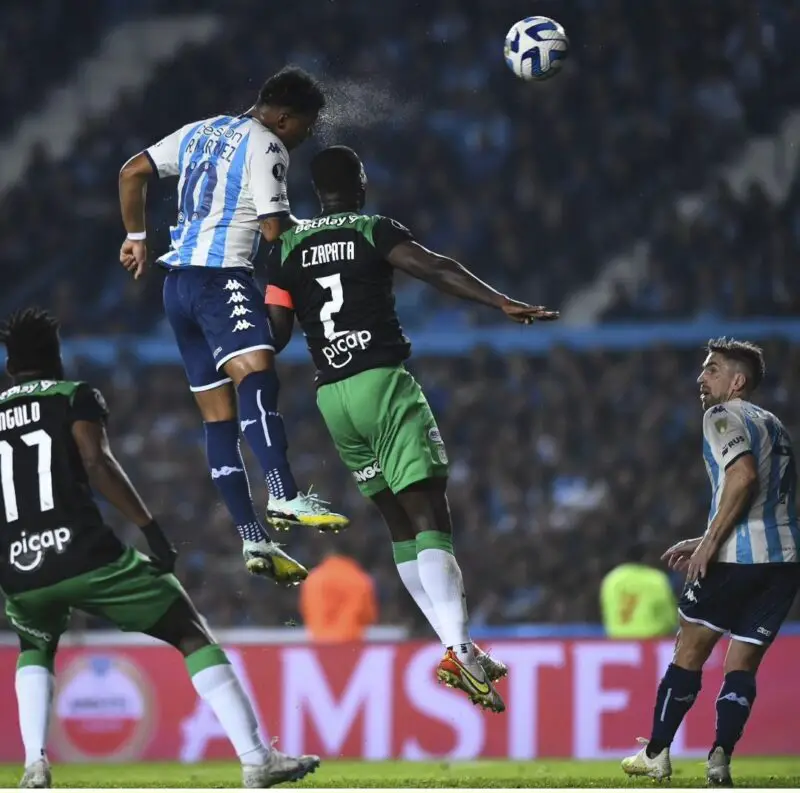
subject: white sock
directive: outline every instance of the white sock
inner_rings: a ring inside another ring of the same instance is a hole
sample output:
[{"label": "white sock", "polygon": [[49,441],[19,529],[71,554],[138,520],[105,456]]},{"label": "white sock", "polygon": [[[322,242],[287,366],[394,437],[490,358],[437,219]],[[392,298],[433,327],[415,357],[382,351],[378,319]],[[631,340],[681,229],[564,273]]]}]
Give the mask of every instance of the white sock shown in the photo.
[{"label": "white sock", "polygon": [[226,663],[220,663],[206,667],[192,676],[192,682],[197,692],[211,708],[217,717],[243,765],[261,765],[267,762],[269,751],[263,744],[259,735],[257,719],[254,710],[230,664]]},{"label": "white sock", "polygon": [[424,547],[417,555],[418,569],[420,581],[434,608],[439,629],[439,635],[445,647],[457,647],[461,645],[471,645],[468,624],[468,616],[462,574],[454,555],[449,551],[438,548]]},{"label": "white sock", "polygon": [[396,563],[399,575],[405,587],[442,643],[445,643],[440,631],[435,607],[424,588],[420,576],[418,559]]},{"label": "white sock", "polygon": [[46,667],[37,665],[27,665],[16,669],[15,686],[18,704],[20,730],[25,753],[25,768],[46,757],[46,744],[55,683],[55,678]]}]

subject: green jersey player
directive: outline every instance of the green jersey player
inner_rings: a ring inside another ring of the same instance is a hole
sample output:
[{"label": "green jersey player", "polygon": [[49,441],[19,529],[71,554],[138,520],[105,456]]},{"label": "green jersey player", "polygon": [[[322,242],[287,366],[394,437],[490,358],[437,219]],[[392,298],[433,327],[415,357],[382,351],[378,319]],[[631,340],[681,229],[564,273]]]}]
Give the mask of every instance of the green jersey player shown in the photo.
[{"label": "green jersey player", "polygon": [[[50,788],[52,775],[46,753],[46,739],[53,699],[55,654],[73,608],[107,619],[122,630],[142,632],[165,642],[180,651],[197,692],[213,710],[242,762],[244,787],[259,788],[300,779],[319,765],[318,756],[290,757],[261,742],[255,713],[227,659],[173,573],[177,554],[110,450],[106,432],[107,408],[101,393],[85,383],[67,380],[63,369],[56,320],[44,312],[31,309],[14,315],[0,329],[0,340],[7,348],[7,369],[15,384],[0,393],[0,502],[0,582],[7,618],[19,638],[20,650],[15,681],[25,762],[21,788]],[[103,521],[90,489],[96,490],[143,532],[152,553],[149,557],[121,543]]]},{"label": "green jersey player", "polygon": [[518,323],[557,319],[558,313],[509,299],[478,279],[457,262],[423,248],[403,225],[387,217],[362,215],[367,181],[361,161],[352,149],[337,145],[318,153],[311,166],[313,182],[321,204],[321,217],[300,224],[282,235],[270,258],[267,301],[278,350],[288,342],[296,314],[317,369],[317,403],[342,460],[352,473],[362,493],[376,504],[391,533],[395,561],[405,586],[447,649],[437,671],[440,681],[465,691],[474,703],[499,713],[505,707],[492,682],[507,672],[505,667],[475,647],[470,638],[462,575],[453,552],[452,529],[446,490],[448,463],[445,447],[434,417],[421,388],[402,363],[410,356],[410,343],[403,333],[394,307],[393,274],[396,268],[432,284],[441,291],[497,309]]}]

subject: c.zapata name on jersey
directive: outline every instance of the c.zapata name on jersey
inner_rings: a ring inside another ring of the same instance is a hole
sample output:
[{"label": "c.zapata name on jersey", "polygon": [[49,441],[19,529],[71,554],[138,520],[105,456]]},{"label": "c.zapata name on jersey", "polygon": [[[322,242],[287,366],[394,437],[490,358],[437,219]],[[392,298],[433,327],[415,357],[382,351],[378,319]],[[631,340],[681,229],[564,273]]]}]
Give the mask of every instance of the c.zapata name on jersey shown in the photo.
[{"label": "c.zapata name on jersey", "polygon": [[18,570],[22,572],[31,572],[39,568],[42,564],[48,551],[53,550],[59,554],[64,552],[72,539],[72,532],[66,526],[52,530],[48,530],[28,535],[25,531],[21,534],[20,539],[12,542],[9,549],[9,563]]},{"label": "c.zapata name on jersey", "polygon": [[329,365],[336,369],[340,369],[348,365],[353,359],[354,352],[366,350],[372,339],[372,334],[368,331],[363,330],[359,331],[345,331],[337,334],[330,344],[321,349]]}]

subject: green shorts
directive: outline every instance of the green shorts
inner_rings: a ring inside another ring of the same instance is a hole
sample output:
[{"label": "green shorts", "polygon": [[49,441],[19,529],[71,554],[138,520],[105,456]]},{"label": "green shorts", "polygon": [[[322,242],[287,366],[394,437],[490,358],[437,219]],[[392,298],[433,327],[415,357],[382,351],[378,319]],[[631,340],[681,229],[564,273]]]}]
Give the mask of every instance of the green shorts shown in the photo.
[{"label": "green shorts", "polygon": [[160,573],[144,555],[130,547],[115,562],[50,586],[7,597],[5,611],[10,624],[20,637],[44,651],[55,652],[60,637],[67,628],[72,609],[77,609],[108,620],[123,631],[145,632],[157,622],[177,599],[189,597],[174,575]]},{"label": "green shorts", "polygon": [[387,488],[396,493],[417,482],[434,477],[446,477],[448,473],[447,454],[432,411],[419,385],[403,366],[368,370],[338,382],[321,386],[317,392],[317,404],[342,460],[352,473],[362,494],[368,497]]}]

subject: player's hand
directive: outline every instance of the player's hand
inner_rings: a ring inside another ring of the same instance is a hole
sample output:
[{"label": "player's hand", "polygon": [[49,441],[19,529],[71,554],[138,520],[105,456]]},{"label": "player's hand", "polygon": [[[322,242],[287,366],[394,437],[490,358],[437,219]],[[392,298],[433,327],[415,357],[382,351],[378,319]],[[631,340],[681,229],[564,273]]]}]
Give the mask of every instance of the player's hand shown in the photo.
[{"label": "player's hand", "polygon": [[146,241],[142,240],[131,240],[126,238],[121,247],[120,254],[120,262],[127,271],[133,274],[135,279],[137,279],[144,274],[147,261],[147,248]]},{"label": "player's hand", "polygon": [[547,309],[543,306],[532,306],[525,303],[510,299],[506,299],[505,303],[502,306],[502,310],[509,319],[515,322],[523,324],[530,324],[536,321],[553,321],[558,319],[560,315],[558,311],[552,311]]},{"label": "player's hand", "polygon": [[691,556],[688,563],[687,574],[687,582],[693,583],[705,577],[709,565],[713,560],[718,550],[715,544],[706,537],[704,537]]},{"label": "player's hand", "polygon": [[698,537],[681,541],[668,548],[661,557],[661,560],[666,562],[669,568],[675,570],[683,570],[687,569],[690,558],[702,541],[702,537]]},{"label": "player's hand", "polygon": [[174,545],[170,542],[157,522],[154,520],[147,525],[141,528],[149,547],[151,551],[151,561],[159,570],[165,573],[173,573],[177,559],[177,551]]}]

